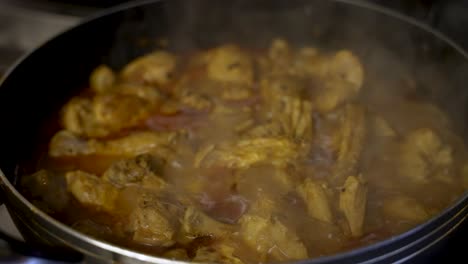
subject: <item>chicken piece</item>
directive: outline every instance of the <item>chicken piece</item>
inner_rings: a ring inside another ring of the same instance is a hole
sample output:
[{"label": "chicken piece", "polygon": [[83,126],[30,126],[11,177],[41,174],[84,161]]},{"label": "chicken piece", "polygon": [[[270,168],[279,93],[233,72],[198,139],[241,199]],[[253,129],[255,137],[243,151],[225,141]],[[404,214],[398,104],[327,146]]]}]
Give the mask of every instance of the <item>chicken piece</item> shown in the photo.
[{"label": "chicken piece", "polygon": [[312,217],[325,222],[331,223],[333,220],[333,216],[330,207],[326,191],[326,185],[315,182],[311,179],[307,178],[302,184],[297,187],[297,191],[306,204],[307,206],[308,214]]},{"label": "chicken piece", "polygon": [[51,140],[49,144],[49,155],[53,157],[68,156],[86,155],[91,154],[93,150],[90,149],[88,145],[88,141],[80,138],[72,132],[65,130],[61,130],[54,135]]},{"label": "chicken piece", "polygon": [[155,195],[147,193],[143,193],[139,199],[137,206],[129,216],[129,226],[128,224],[129,231],[133,232],[133,240],[138,243],[153,246],[162,246],[167,247],[172,245],[175,243],[174,238],[177,228],[176,221],[174,221],[174,216],[166,205],[158,199]]},{"label": "chicken piece", "polygon": [[273,109],[278,106],[282,102],[284,97],[291,97],[300,98],[305,92],[308,86],[307,79],[302,78],[290,75],[275,75],[273,76],[268,76],[264,78],[260,81],[260,91],[266,105],[270,108],[269,110]]},{"label": "chicken piece", "polygon": [[252,202],[247,212],[251,215],[262,216],[260,217],[268,218],[277,212],[276,201],[271,196],[273,195],[269,195],[262,191],[257,191],[256,196],[254,202]]},{"label": "chicken piece", "polygon": [[159,103],[159,97],[155,91],[151,96],[148,88],[133,88],[129,89],[129,86],[124,86],[120,88],[114,88],[118,92],[100,94],[91,99],[78,97],[73,99],[63,107],[62,122],[66,129],[75,133],[75,134],[87,137],[104,137],[116,133],[125,128],[129,128],[137,125],[143,121],[155,108]]},{"label": "chicken piece", "polygon": [[357,165],[361,155],[367,132],[367,125],[365,111],[361,106],[352,104],[353,105],[347,105],[335,112],[328,115],[321,125],[322,126],[314,142],[321,152],[327,153],[328,159],[332,159],[331,175],[330,179],[333,185],[342,185],[348,175],[356,173]]},{"label": "chicken piece", "polygon": [[240,83],[249,85],[253,83],[253,62],[249,55],[241,50],[240,48],[234,45],[224,45],[213,50],[207,66],[207,71],[208,77],[215,81]]},{"label": "chicken piece", "polygon": [[337,78],[328,79],[322,84],[323,86],[315,96],[313,102],[315,109],[322,113],[327,113],[335,109],[353,97],[355,93],[352,88],[352,85]]},{"label": "chicken piece", "polygon": [[295,172],[288,169],[284,169],[278,168],[272,165],[264,164],[260,165],[256,165],[244,170],[235,171],[233,184],[238,195],[244,198],[251,203],[247,210],[258,215],[270,215],[275,211],[280,198],[284,197],[289,193],[293,191],[298,183],[298,176]]},{"label": "chicken piece", "polygon": [[318,50],[312,47],[305,47],[295,52],[284,39],[274,39],[268,51],[268,56],[265,58],[260,57],[259,63],[260,67],[261,76],[270,75],[274,76],[287,75],[298,77],[303,77],[307,74],[305,70],[310,62],[310,60],[315,58],[318,54]]},{"label": "chicken piece", "polygon": [[254,92],[251,87],[251,86],[243,84],[232,83],[228,83],[221,86],[222,90],[221,91],[220,98],[224,100],[225,101],[237,101],[246,100],[253,97],[254,96]]},{"label": "chicken piece", "polygon": [[277,109],[274,111],[273,118],[278,117],[278,120],[285,135],[286,135],[294,139],[306,140],[310,140],[312,133],[312,105],[310,101],[304,100],[297,98],[286,97],[283,99],[284,105],[284,109]]},{"label": "chicken piece", "polygon": [[98,125],[94,116],[93,103],[92,99],[75,97],[71,100],[63,107],[62,112],[62,122],[64,127],[68,130],[79,135],[96,136],[102,136],[107,134],[108,132],[105,128]]},{"label": "chicken piece", "polygon": [[359,93],[364,81],[364,70],[358,58],[348,50],[342,50],[329,57],[325,56],[323,57],[313,56],[310,60],[309,65],[305,67],[305,71],[310,74],[318,77],[324,82],[321,90],[319,91],[314,104],[319,111],[324,112],[329,112],[346,101],[352,98]]},{"label": "chicken piece", "polygon": [[237,257],[234,254],[235,249],[229,245],[223,242],[219,243],[212,245],[198,248],[193,259],[194,262],[201,263],[212,263],[233,264],[243,264],[243,262]]},{"label": "chicken piece", "polygon": [[137,58],[125,66],[122,70],[120,74],[121,79],[125,82],[155,85],[164,85],[168,83],[172,80],[177,64],[177,58],[172,54],[166,51],[156,51],[154,52]]},{"label": "chicken piece", "polygon": [[121,83],[113,87],[113,93],[119,94],[127,96],[132,96],[137,97],[146,101],[155,106],[163,102],[161,101],[167,100],[161,92],[153,87],[146,85],[126,83]]},{"label": "chicken piece", "polygon": [[274,74],[283,72],[289,68],[288,66],[290,65],[293,53],[288,43],[283,39],[278,38],[273,40],[270,47],[268,51],[268,57],[271,61],[273,66],[269,71]]},{"label": "chicken piece", "polygon": [[158,176],[162,173],[165,162],[163,159],[150,154],[143,154],[130,159],[122,160],[116,162],[109,167],[103,174],[102,178],[120,188],[129,185],[136,184],[144,188],[155,190],[162,190],[167,184],[163,179]]},{"label": "chicken piece", "polygon": [[182,222],[182,231],[190,238],[194,238],[204,236],[213,236],[217,238],[225,238],[229,236],[234,230],[234,226],[233,226],[219,222],[213,219],[199,210],[191,206],[186,209]]},{"label": "chicken piece", "polygon": [[256,56],[257,66],[258,64],[259,76],[262,78],[269,78],[274,76],[278,76],[287,75],[292,63],[293,55],[294,54],[289,45],[284,39],[274,39],[271,44],[267,54],[263,56]]},{"label": "chicken piece", "polygon": [[357,177],[353,176],[349,176],[346,180],[342,190],[340,194],[339,201],[339,209],[343,212],[348,223],[349,229],[352,237],[358,237],[362,235],[363,231],[363,227],[366,208],[367,198],[367,186],[362,180]]},{"label": "chicken piece", "polygon": [[301,99],[297,97],[284,96],[275,104],[271,104],[271,109],[266,113],[267,117],[267,122],[256,126],[246,132],[247,137],[283,136],[294,140],[305,141],[310,141],[313,135],[312,105],[310,101]]},{"label": "chicken piece", "polygon": [[265,122],[265,123],[257,125],[245,131],[244,132],[246,138],[259,138],[278,137],[284,134],[281,124],[278,122]]},{"label": "chicken piece", "polygon": [[278,220],[270,217],[264,217],[255,215],[247,214],[240,219],[241,227],[240,234],[247,245],[257,252],[261,255],[261,262],[267,261],[267,258],[271,257],[275,260],[281,261],[292,260],[306,259],[308,256],[307,250],[304,245],[293,231],[289,230],[285,225]]},{"label": "chicken piece", "polygon": [[385,201],[383,206],[383,210],[386,216],[394,219],[407,221],[415,223],[420,223],[428,219],[430,215],[424,207],[420,203],[413,199],[405,196],[397,196],[392,198]]},{"label": "chicken piece", "polygon": [[326,79],[332,78],[330,79],[338,78],[344,82],[351,84],[350,88],[354,90],[354,92],[358,92],[363,84],[364,80],[364,70],[359,58],[354,55],[350,50],[341,50],[331,55],[317,55],[317,53],[308,51],[300,54],[304,57],[299,59],[304,70],[306,73]]},{"label": "chicken piece", "polygon": [[108,212],[112,212],[115,210],[116,202],[118,195],[118,190],[108,183],[102,180],[96,176],[82,171],[70,171],[72,172],[67,172],[65,176],[68,188],[71,193],[81,204],[93,207],[98,210],[102,210]]},{"label": "chicken piece", "polygon": [[264,97],[269,99],[267,102],[271,102],[271,98],[281,98],[286,92],[299,94],[312,92],[314,98],[313,102],[314,108],[323,113],[331,111],[335,109],[358,94],[364,82],[364,70],[358,58],[351,52],[347,50],[342,50],[330,55],[325,55],[319,54],[318,50],[312,47],[304,47],[297,52],[293,52],[284,40],[278,39],[273,42],[270,48],[268,57],[259,60],[262,92]]},{"label": "chicken piece", "polygon": [[137,96],[132,96],[127,94],[113,93],[111,94],[107,94],[94,97],[93,102],[93,115],[96,126],[100,126],[111,132],[117,132],[124,128],[131,127],[136,125],[149,115],[149,112],[154,109],[152,102]]},{"label": "chicken piece", "polygon": [[201,167],[224,166],[230,168],[247,168],[256,163],[267,163],[275,165],[279,167],[283,167],[295,160],[299,156],[298,147],[296,144],[291,141],[284,138],[256,138],[252,139],[241,140],[233,144],[227,144],[223,146],[213,147],[211,151],[198,152],[195,160],[201,162],[195,164],[196,167],[203,166]]},{"label": "chicken piece", "polygon": [[422,128],[411,131],[404,139],[401,145],[401,153],[399,157],[400,162],[399,173],[417,183],[425,183],[432,179],[444,182],[453,182],[451,166],[453,164],[452,149],[449,145],[445,145],[437,134],[432,130],[428,128]]},{"label": "chicken piece", "polygon": [[96,93],[104,93],[110,91],[113,87],[114,84],[116,80],[116,78],[115,74],[112,69],[105,65],[100,65],[93,71],[90,77],[90,86],[92,90]]},{"label": "chicken piece", "polygon": [[178,134],[174,132],[151,132],[147,131],[135,132],[127,136],[115,139],[107,140],[97,140],[93,139],[87,140],[83,139],[68,131],[64,130],[57,132],[51,140],[49,147],[49,154],[53,157],[68,156],[91,155],[118,156],[132,156],[152,152],[161,156],[168,155],[172,152],[168,146],[174,141]]},{"label": "chicken piece", "polygon": [[214,103],[212,99],[208,96],[191,91],[187,91],[178,98],[179,99],[179,103],[181,104],[183,108],[193,109],[197,111],[198,112],[209,112],[214,107]]}]

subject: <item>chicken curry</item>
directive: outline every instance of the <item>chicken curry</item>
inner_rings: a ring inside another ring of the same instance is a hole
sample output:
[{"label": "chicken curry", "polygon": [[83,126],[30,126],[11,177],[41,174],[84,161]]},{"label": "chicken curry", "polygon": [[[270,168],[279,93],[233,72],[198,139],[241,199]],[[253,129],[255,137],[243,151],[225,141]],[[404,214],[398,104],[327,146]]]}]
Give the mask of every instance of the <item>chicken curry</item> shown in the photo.
[{"label": "chicken curry", "polygon": [[46,153],[33,173],[22,177],[22,192],[41,209],[80,232],[117,245],[161,257],[188,261],[230,263],[259,263],[297,260],[329,255],[373,243],[405,231],[431,218],[455,201],[468,187],[468,157],[462,140],[452,131],[449,118],[432,102],[393,98],[391,113],[361,94],[366,87],[366,72],[361,59],[350,50],[324,51],[311,47],[294,47],[282,39],[275,39],[266,50],[254,51],[228,44],[188,54],[177,54],[161,49],[135,59],[118,71],[104,65],[98,66],[90,76],[89,89],[68,101],[60,113],[60,128],[49,141]]}]

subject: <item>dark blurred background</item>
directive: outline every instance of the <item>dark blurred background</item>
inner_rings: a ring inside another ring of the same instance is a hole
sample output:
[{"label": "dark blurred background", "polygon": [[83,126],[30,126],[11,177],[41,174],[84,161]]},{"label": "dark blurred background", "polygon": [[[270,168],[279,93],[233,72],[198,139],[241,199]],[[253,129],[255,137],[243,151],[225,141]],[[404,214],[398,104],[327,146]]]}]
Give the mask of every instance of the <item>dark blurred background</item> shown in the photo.
[{"label": "dark blurred background", "polygon": [[[27,51],[36,47],[54,35],[78,23],[84,18],[110,7],[132,1],[126,0],[0,0],[0,77],[15,60]],[[356,0],[363,2],[369,2],[389,8],[414,18],[443,33],[468,51],[468,0]],[[218,0],[228,4],[230,0]]]},{"label": "dark blurred background", "polygon": [[[53,35],[78,22],[83,18],[100,10],[129,1],[117,0],[0,0],[0,74],[20,55],[41,43]],[[415,18],[441,31],[466,49],[468,49],[468,0],[366,0],[380,5],[388,7]]]}]

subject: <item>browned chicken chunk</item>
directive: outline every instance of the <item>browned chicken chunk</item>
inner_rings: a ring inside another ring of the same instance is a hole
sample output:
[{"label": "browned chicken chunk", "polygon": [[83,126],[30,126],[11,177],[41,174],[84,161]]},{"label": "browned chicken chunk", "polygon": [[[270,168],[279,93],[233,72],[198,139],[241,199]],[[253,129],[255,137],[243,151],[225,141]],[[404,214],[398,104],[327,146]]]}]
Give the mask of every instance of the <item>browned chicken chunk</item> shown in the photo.
[{"label": "browned chicken chunk", "polygon": [[308,212],[310,216],[322,221],[331,223],[333,221],[333,217],[331,209],[329,203],[329,199],[327,195],[326,188],[327,188],[325,184],[320,184],[310,179],[306,179],[302,184],[297,187],[297,191],[298,193],[306,203]]},{"label": "browned chicken chunk", "polygon": [[261,256],[261,262],[268,260],[266,259],[281,261],[303,259],[307,258],[308,253],[304,245],[293,231],[289,230],[285,225],[278,220],[270,217],[266,218],[261,216],[247,214],[241,218],[241,235],[247,245],[258,252]]},{"label": "browned chicken chunk", "polygon": [[133,232],[133,240],[138,243],[147,245],[164,246],[166,247],[176,243],[174,238],[177,226],[176,221],[170,220],[175,217],[167,207],[154,195],[143,193],[139,199],[137,206],[129,216],[129,224],[128,228]]},{"label": "browned chicken chunk", "polygon": [[137,83],[155,85],[162,85],[166,84],[171,81],[174,76],[173,75],[177,65],[177,61],[176,57],[172,54],[168,52],[164,51],[156,51],[154,52],[137,58],[131,62],[121,71],[120,76],[125,82]]},{"label": "browned chicken chunk", "polygon": [[133,156],[151,152],[163,154],[167,155],[171,151],[167,148],[175,138],[178,133],[170,132],[151,132],[147,131],[137,132],[131,134],[120,138],[108,140],[94,140],[96,139],[85,140],[68,131],[59,131],[51,140],[49,148],[49,154],[54,157],[67,156],[89,155],[92,154],[96,155],[121,156]]},{"label": "browned chicken chunk", "polygon": [[322,125],[323,126],[321,130],[314,139],[318,148],[329,157],[332,157],[333,161],[331,169],[331,174],[330,181],[337,186],[343,184],[347,176],[355,173],[359,159],[360,159],[367,133],[367,125],[365,111],[361,106],[355,105],[347,105],[342,108],[328,115]]},{"label": "browned chicken chunk", "polygon": [[346,180],[339,198],[339,207],[346,217],[351,235],[357,237],[362,235],[363,231],[363,227],[366,208],[367,200],[367,187],[365,183],[358,177],[353,176],[349,176]]},{"label": "browned chicken chunk", "polygon": [[160,158],[150,154],[143,154],[131,159],[121,160],[114,163],[104,172],[102,178],[118,187],[122,187],[130,185],[137,185],[147,189],[158,190],[164,188],[167,184],[160,176],[162,172],[165,161]]},{"label": "browned chicken chunk", "polygon": [[195,163],[195,166],[204,166],[208,167],[213,166],[225,166],[231,168],[247,168],[254,164],[263,162],[279,166],[284,166],[294,159],[299,156],[298,146],[291,141],[283,138],[256,138],[252,139],[241,140],[235,144],[217,147],[212,147],[206,151],[206,149],[196,155],[200,156],[194,159],[201,162],[199,163]]},{"label": "browned chicken chunk", "polygon": [[80,203],[85,205],[90,206],[98,210],[104,210],[102,211],[112,212],[115,210],[117,197],[118,197],[118,190],[108,183],[102,180],[96,176],[82,171],[72,171],[65,174],[68,187],[68,189],[72,194]]},{"label": "browned chicken chunk", "polygon": [[213,236],[217,238],[227,238],[231,235],[234,230],[233,226],[219,222],[213,219],[204,213],[191,206],[186,209],[182,222],[182,230],[185,235],[193,238],[203,236]]},{"label": "browned chicken chunk", "polygon": [[410,132],[405,138],[401,146],[400,164],[399,168],[400,174],[410,179],[415,182],[424,183],[432,179],[445,182],[453,180],[450,176],[452,172],[450,168],[453,162],[452,151],[451,147],[444,144],[439,136],[433,131],[427,128],[422,128]]}]

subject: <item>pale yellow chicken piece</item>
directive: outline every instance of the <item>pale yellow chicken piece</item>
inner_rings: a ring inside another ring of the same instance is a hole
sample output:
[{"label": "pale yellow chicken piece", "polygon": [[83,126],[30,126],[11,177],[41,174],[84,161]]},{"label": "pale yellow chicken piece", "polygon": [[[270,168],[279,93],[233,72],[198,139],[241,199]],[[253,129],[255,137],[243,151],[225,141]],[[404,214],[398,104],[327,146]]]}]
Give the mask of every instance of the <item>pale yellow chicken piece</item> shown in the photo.
[{"label": "pale yellow chicken piece", "polygon": [[197,237],[204,236],[213,236],[216,238],[226,238],[234,231],[234,226],[222,223],[215,220],[199,210],[191,206],[186,209],[184,216],[182,220],[182,230],[185,235],[192,239]]},{"label": "pale yellow chicken piece", "polygon": [[309,47],[305,47],[300,49],[296,52],[291,48],[288,42],[283,39],[278,38],[273,40],[268,51],[266,58],[260,56],[259,64],[262,75],[288,75],[298,77],[303,77],[308,74],[305,69],[310,63],[310,59],[315,58],[318,54],[317,48]]},{"label": "pale yellow chicken piece", "polygon": [[401,153],[399,157],[400,166],[398,167],[400,174],[418,183],[425,183],[432,179],[447,182],[453,181],[451,169],[453,163],[452,148],[448,145],[444,144],[439,136],[432,130],[428,128],[421,128],[412,131],[405,137],[401,145]]},{"label": "pale yellow chicken piece", "polygon": [[136,125],[147,116],[152,109],[153,105],[152,102],[146,100],[140,97],[127,94],[114,93],[112,94],[108,94],[97,96],[93,98],[93,118],[96,125],[104,127],[104,128],[113,132],[117,132],[123,128],[130,127]]},{"label": "pale yellow chicken piece", "polygon": [[293,53],[290,47],[288,42],[283,39],[278,38],[273,40],[268,51],[268,61],[260,61],[260,65],[263,69],[264,73],[274,75],[283,74],[287,72],[291,69],[291,62],[293,58]]},{"label": "pale yellow chicken piece", "polygon": [[310,73],[317,74],[322,77],[326,78],[330,77],[338,77],[344,81],[349,83],[353,86],[351,88],[357,93],[363,84],[364,80],[364,70],[362,65],[360,61],[351,51],[347,50],[340,50],[328,58],[325,58],[323,62],[316,65],[311,65]]},{"label": "pale yellow chicken piece", "polygon": [[71,193],[81,204],[93,207],[98,210],[102,210],[107,212],[111,212],[115,209],[116,205],[116,201],[118,197],[119,191],[110,184],[102,180],[96,176],[82,171],[72,171],[65,174],[68,189]]},{"label": "pale yellow chicken piece", "polygon": [[[286,93],[312,91],[313,97],[313,106],[319,111],[324,113],[331,111],[357,95],[362,87],[364,80],[364,69],[358,57],[348,50],[341,50],[333,54],[320,54],[317,49],[310,47],[305,47],[295,52],[290,48],[288,43],[281,39],[276,39],[272,43],[267,57],[259,59],[260,70],[262,78],[261,86],[265,87],[276,97],[280,97]],[[265,98],[272,98],[270,95]]]},{"label": "pale yellow chicken piece", "polygon": [[255,126],[249,129],[245,132],[246,136],[251,138],[260,137],[265,137],[280,136],[292,139],[292,140],[307,141],[311,140],[313,135],[313,121],[312,117],[313,111],[312,112],[313,107],[310,101],[301,99],[297,97],[284,96],[276,102],[271,104],[266,114],[267,120],[263,123]]},{"label": "pale yellow chicken piece", "polygon": [[280,167],[285,166],[295,160],[300,155],[298,145],[288,139],[282,138],[256,138],[250,139],[241,140],[235,143],[227,144],[217,147],[214,146],[203,149],[195,155],[195,166],[198,167],[224,166],[230,168],[247,168],[256,163],[266,163],[275,165]]},{"label": "pale yellow chicken piece", "polygon": [[71,100],[63,107],[62,112],[62,122],[64,127],[68,130],[80,135],[93,136],[103,136],[109,133],[106,129],[98,124],[94,115],[94,107],[92,99],[84,98],[80,98],[78,97]]},{"label": "pale yellow chicken piece", "polygon": [[351,84],[347,82],[343,82],[341,79],[335,78],[331,78],[324,81],[323,85],[321,89],[317,94],[313,102],[315,109],[322,113],[326,113],[331,111],[335,109],[346,102],[353,98],[356,93],[353,89]]},{"label": "pale yellow chicken piece", "polygon": [[112,92],[107,94],[115,93],[127,96],[132,96],[140,98],[146,101],[151,103],[151,105],[158,105],[165,99],[163,95],[159,90],[147,85],[136,84],[126,83],[115,84],[112,90]]},{"label": "pale yellow chicken piece", "polygon": [[249,85],[253,83],[253,61],[248,54],[235,45],[226,45],[215,48],[210,54],[208,60],[207,71],[208,77],[214,80],[224,82],[231,82],[245,84]]},{"label": "pale yellow chicken piece", "polygon": [[112,69],[105,65],[100,65],[91,73],[90,80],[90,86],[92,90],[96,93],[103,93],[107,92],[111,90],[116,80],[116,78],[115,74]]},{"label": "pale yellow chicken piece", "polygon": [[89,140],[90,149],[94,149],[96,154],[105,155],[123,155],[132,156],[147,153],[152,153],[161,154],[161,156],[171,153],[170,149],[167,147],[170,145],[176,140],[178,133],[174,132],[158,132],[143,131],[139,132],[135,132],[127,136],[113,140],[103,141],[99,141]]},{"label": "pale yellow chicken piece", "polygon": [[92,139],[86,140],[79,137],[71,132],[63,130],[56,133],[49,144],[49,154],[54,157],[87,155],[120,156],[133,156],[150,152],[152,153],[161,154],[161,156],[168,155],[171,153],[169,146],[174,141],[178,134],[174,132],[148,132],[150,131],[135,132],[127,136],[115,139],[105,140],[98,140]]},{"label": "pale yellow chicken piece", "polygon": [[130,159],[121,160],[114,163],[102,174],[102,179],[111,183],[120,188],[132,185],[139,186],[156,191],[161,190],[167,186],[167,184],[163,179],[159,177],[162,172],[165,161],[160,158],[150,154],[143,154]]},{"label": "pale yellow chicken piece", "polygon": [[277,109],[278,120],[285,134],[295,139],[305,140],[309,140],[312,136],[312,106],[311,102],[306,100],[302,100],[298,98],[284,98],[284,109]]},{"label": "pale yellow chicken piece", "polygon": [[301,77],[297,77],[292,75],[275,75],[264,77],[260,82],[260,90],[261,94],[265,101],[264,104],[270,108],[266,111],[270,111],[276,107],[280,106],[281,103],[284,99],[286,97],[300,98],[305,92],[303,91],[307,90],[307,80]]},{"label": "pale yellow chicken piece", "polygon": [[403,196],[397,196],[389,199],[385,201],[383,206],[383,210],[386,216],[394,219],[408,221],[416,223],[420,223],[428,219],[430,216],[427,210],[417,201],[411,198],[401,195]]},{"label": "pale yellow chicken piece", "polygon": [[62,111],[62,123],[66,129],[76,134],[87,137],[104,137],[120,131],[120,130],[138,125],[148,116],[160,102],[161,97],[155,89],[144,86],[133,86],[124,85],[114,88],[115,92],[99,94],[91,99],[78,97],[73,99],[65,105]]},{"label": "pale yellow chicken piece", "polygon": [[330,206],[328,198],[325,184],[321,184],[316,182],[309,178],[307,178],[302,184],[297,187],[297,192],[307,205],[308,214],[312,217],[325,222],[331,223],[333,220],[333,215]]},{"label": "pale yellow chicken piece", "polygon": [[277,209],[276,205],[277,203],[270,197],[261,192],[257,192],[257,197],[255,200],[250,206],[249,210],[249,214],[250,214],[266,218],[268,218],[275,213]]},{"label": "pale yellow chicken piece", "polygon": [[253,137],[276,136],[283,136],[294,140],[307,141],[311,140],[313,131],[312,106],[311,102],[307,100],[303,100],[298,97],[283,96],[280,100],[270,106],[271,109],[267,112],[268,119],[265,123],[254,127],[247,132],[247,136]]},{"label": "pale yellow chicken piece", "polygon": [[339,185],[343,184],[347,176],[356,173],[356,168],[362,152],[367,133],[367,123],[365,111],[360,105],[349,104],[332,113],[327,116],[322,128],[314,139],[315,144],[318,146],[332,158],[334,162],[331,169],[331,175],[330,180],[335,185]]},{"label": "pale yellow chicken piece", "polygon": [[199,263],[212,263],[233,264],[243,264],[243,262],[234,254],[235,250],[233,247],[223,241],[214,245],[202,247],[198,248],[192,261]]},{"label": "pale yellow chicken piece", "polygon": [[127,228],[133,233],[133,240],[138,243],[146,245],[159,246],[170,246],[176,242],[174,238],[177,228],[176,221],[173,220],[174,216],[156,196],[148,193],[141,194],[141,196],[135,209],[129,214],[129,223]]},{"label": "pale yellow chicken piece", "polygon": [[240,234],[247,245],[260,254],[262,262],[273,259],[278,261],[293,260],[306,259],[308,256],[307,250],[294,231],[290,230],[282,223],[278,220],[270,217],[264,217],[256,215],[247,214],[240,219],[241,227]]},{"label": "pale yellow chicken piece", "polygon": [[125,82],[138,83],[154,85],[163,85],[168,83],[172,80],[177,64],[177,57],[166,51],[156,51],[154,52],[137,58],[125,66],[122,70],[120,74],[121,79]]},{"label": "pale yellow chicken piece", "polygon": [[323,85],[313,103],[320,112],[329,112],[346,101],[352,98],[359,93],[364,81],[364,70],[358,58],[351,52],[347,50],[341,50],[331,56],[310,56],[310,63],[305,67],[305,71],[312,75],[317,76],[322,79]]},{"label": "pale yellow chicken piece", "polygon": [[353,237],[358,237],[362,235],[363,231],[363,227],[366,208],[367,198],[367,186],[362,180],[357,177],[353,176],[349,176],[346,180],[342,190],[340,194],[339,203],[339,209],[343,212],[348,223],[349,229]]}]

